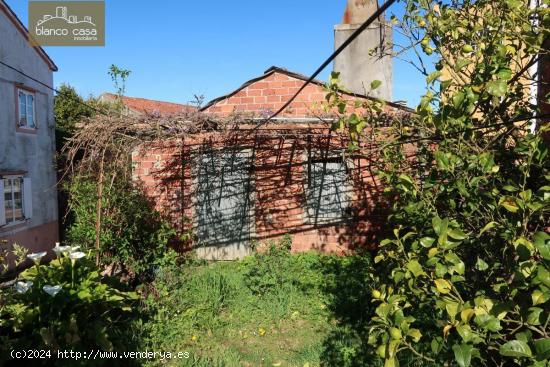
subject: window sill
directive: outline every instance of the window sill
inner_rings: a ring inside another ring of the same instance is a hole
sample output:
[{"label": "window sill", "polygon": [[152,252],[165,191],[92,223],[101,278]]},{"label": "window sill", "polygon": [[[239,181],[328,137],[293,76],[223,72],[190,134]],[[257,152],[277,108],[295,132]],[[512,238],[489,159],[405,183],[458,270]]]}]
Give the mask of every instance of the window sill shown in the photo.
[{"label": "window sill", "polygon": [[16,132],[28,134],[35,135],[37,134],[37,129],[35,128],[29,128],[21,127],[17,126],[16,128]]},{"label": "window sill", "polygon": [[30,221],[30,219],[25,219],[14,222],[13,222],[0,226],[0,233],[8,232],[14,230],[20,229],[26,226]]}]

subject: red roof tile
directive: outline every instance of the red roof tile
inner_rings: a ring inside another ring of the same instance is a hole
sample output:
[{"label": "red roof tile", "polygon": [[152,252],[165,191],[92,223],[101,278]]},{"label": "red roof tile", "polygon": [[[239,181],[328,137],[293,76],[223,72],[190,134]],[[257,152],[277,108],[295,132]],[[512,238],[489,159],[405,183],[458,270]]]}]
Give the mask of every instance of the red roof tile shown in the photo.
[{"label": "red roof tile", "polygon": [[[137,112],[151,114],[159,113],[162,115],[167,115],[185,112],[190,112],[196,110],[196,107],[189,105],[153,100],[148,99],[122,96],[124,105],[130,109]],[[109,100],[113,100],[117,97],[115,94],[105,93],[101,96]]]}]

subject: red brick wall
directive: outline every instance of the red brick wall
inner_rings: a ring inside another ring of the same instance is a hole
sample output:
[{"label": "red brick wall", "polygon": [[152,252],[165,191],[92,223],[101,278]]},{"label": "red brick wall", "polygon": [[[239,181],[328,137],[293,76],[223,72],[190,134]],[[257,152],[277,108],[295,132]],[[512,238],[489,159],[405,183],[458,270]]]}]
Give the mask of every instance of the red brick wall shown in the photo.
[{"label": "red brick wall", "polygon": [[[279,73],[272,73],[272,74],[248,86],[226,99],[217,103],[206,110],[207,113],[225,114],[229,114],[234,112],[264,114],[269,111],[273,112],[279,109],[304,83],[304,81]],[[323,100],[325,95],[321,87],[315,84],[309,84],[300,95],[289,107],[282,116],[287,117],[301,117],[312,116],[314,108],[312,104]]]},{"label": "red brick wall", "polygon": [[[204,112],[219,115],[228,115],[234,113],[248,114],[249,113],[258,116],[266,116],[280,109],[300,88],[305,82],[302,80],[286,74],[277,72],[273,72],[264,78],[252,83],[226,98],[205,109]],[[326,92],[323,87],[315,83],[311,83],[304,89],[290,105],[279,117],[308,118],[324,114],[321,105],[325,100]],[[348,99],[354,98],[352,96],[345,94],[341,97]],[[352,112],[350,107],[347,112]],[[388,111],[393,110],[388,107]]]},{"label": "red brick wall", "polygon": [[348,143],[332,133],[325,126],[313,127],[306,125],[285,125],[250,134],[242,132],[214,133],[195,135],[182,141],[169,141],[141,147],[133,156],[135,179],[142,184],[148,196],[152,198],[157,209],[169,217],[174,225],[182,232],[195,229],[193,202],[195,189],[193,165],[202,148],[238,146],[254,150],[253,170],[251,179],[254,183],[254,212],[255,240],[262,242],[290,233],[293,239],[293,251],[314,249],[340,253],[359,246],[374,247],[384,218],[385,203],[381,196],[382,188],[374,176],[373,158],[349,158],[349,179],[353,189],[351,209],[352,216],[344,222],[317,225],[309,224],[305,217],[305,197],[307,157],[307,149],[332,150],[341,151]]},{"label": "red brick wall", "polygon": [[[329,131],[329,123],[299,123],[295,121],[289,124],[273,123],[251,132],[252,125],[243,125],[225,132],[194,134],[181,141],[175,140],[155,143],[143,147],[133,155],[135,179],[142,183],[146,192],[154,201],[158,210],[168,216],[181,232],[195,229],[193,201],[195,196],[193,163],[203,147],[218,148],[236,146],[254,150],[252,179],[254,184],[254,212],[255,240],[264,241],[277,238],[287,233],[292,235],[294,251],[314,249],[341,253],[359,246],[374,247],[382,231],[387,206],[382,197],[382,189],[374,174],[374,163],[378,157],[354,157],[348,160],[350,169],[348,175],[352,188],[351,216],[343,222],[319,225],[310,224],[306,219],[305,197],[307,157],[306,153],[308,149],[334,150],[343,151],[349,141]],[[304,81],[287,74],[275,71],[208,107],[203,112],[219,116],[225,116],[235,113],[251,114],[257,117],[266,116],[277,110],[303,85]],[[319,84],[310,84],[280,117],[291,119],[310,118],[323,113],[320,104],[324,101],[326,93]],[[386,107],[389,114],[398,111],[393,107]]]}]

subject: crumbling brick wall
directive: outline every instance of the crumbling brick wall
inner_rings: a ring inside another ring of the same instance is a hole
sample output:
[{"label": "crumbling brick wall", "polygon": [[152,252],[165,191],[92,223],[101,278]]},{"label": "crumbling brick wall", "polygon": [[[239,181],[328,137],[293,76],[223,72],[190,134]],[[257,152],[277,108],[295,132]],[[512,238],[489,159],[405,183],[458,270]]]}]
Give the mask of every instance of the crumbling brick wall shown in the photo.
[{"label": "crumbling brick wall", "polygon": [[[374,247],[383,231],[387,204],[382,195],[383,189],[375,175],[376,154],[354,155],[347,150],[349,140],[329,130],[331,122],[317,118],[327,114],[321,107],[327,93],[319,82],[308,85],[295,101],[274,121],[267,125],[258,127],[257,120],[268,116],[282,106],[304,83],[303,77],[277,68],[271,68],[261,77],[247,82],[236,91],[214,100],[203,108],[203,112],[216,117],[247,116],[239,126],[225,130],[189,135],[183,139],[152,143],[141,147],[133,153],[134,179],[141,182],[146,192],[154,201],[158,210],[167,215],[180,232],[198,233],[197,200],[200,184],[197,178],[197,165],[205,151],[237,148],[251,153],[249,180],[250,186],[251,210],[242,214],[249,216],[253,227],[251,241],[263,242],[291,233],[295,252],[313,249],[342,253],[357,247]],[[349,190],[349,204],[343,217],[324,221],[311,220],[307,200],[307,191],[312,159],[311,152],[322,152],[333,161],[345,154],[346,177],[345,190]],[[408,109],[389,102],[385,108],[388,116],[399,113],[411,113]],[[349,105],[348,112],[365,113],[362,109]],[[365,100],[369,97],[344,94],[345,99],[359,98]],[[369,152],[368,146],[362,152]]]},{"label": "crumbling brick wall", "polygon": [[293,250],[300,251],[313,249],[342,253],[357,247],[374,247],[382,226],[386,204],[382,196],[382,189],[375,175],[374,162],[368,157],[346,157],[349,183],[352,188],[348,217],[315,224],[306,218],[306,203],[308,152],[312,150],[328,153],[332,156],[339,155],[346,150],[347,142],[323,126],[317,127],[295,124],[242,135],[226,132],[199,134],[180,140],[154,143],[141,147],[133,153],[134,179],[139,181],[160,212],[164,213],[181,233],[197,231],[195,204],[197,186],[195,165],[204,149],[223,149],[237,146],[241,149],[247,149],[253,152],[250,177],[252,184],[253,223],[254,227],[253,240],[261,242],[279,237],[288,233],[293,237]]}]

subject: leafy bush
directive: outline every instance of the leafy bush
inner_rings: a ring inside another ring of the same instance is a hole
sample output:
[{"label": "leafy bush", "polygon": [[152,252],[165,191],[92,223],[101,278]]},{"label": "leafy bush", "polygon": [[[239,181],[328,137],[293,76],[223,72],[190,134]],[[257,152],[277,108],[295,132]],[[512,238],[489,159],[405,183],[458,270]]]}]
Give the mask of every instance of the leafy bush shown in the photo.
[{"label": "leafy bush", "polygon": [[1,291],[0,310],[0,334],[4,339],[0,349],[6,352],[12,349],[23,349],[28,348],[50,350],[71,350],[88,351],[92,349],[109,351],[113,350],[122,351],[132,347],[124,331],[133,314],[133,305],[138,296],[134,293],[123,291],[115,282],[102,278],[94,264],[77,248],[65,246],[55,248],[58,257],[47,265],[40,265],[41,258],[46,257],[46,252],[26,256],[35,262],[34,266],[20,274],[13,287]]},{"label": "leafy bush", "polygon": [[[159,213],[153,210],[151,204],[144,196],[139,188],[134,188],[132,183],[122,179],[114,179],[111,187],[106,187],[103,191],[103,203],[102,222],[100,234],[100,251],[102,264],[121,267],[139,276],[149,276],[154,268],[158,259],[162,259],[167,249],[168,242],[175,232],[161,217]],[[89,178],[80,176],[74,178],[69,187],[72,222],[67,232],[67,236],[70,242],[82,244],[86,249],[94,249],[96,234],[95,226],[97,215],[96,209],[97,199],[97,185],[95,181]]]},{"label": "leafy bush", "polygon": [[[547,232],[550,221],[550,162],[543,135],[548,126],[532,131],[529,126],[540,111],[532,102],[526,83],[536,82],[528,71],[530,65],[548,51],[541,47],[549,35],[548,9],[519,1],[466,1],[440,2],[407,0],[405,18],[394,20],[428,56],[436,52],[440,55],[432,73],[419,66],[426,74],[428,89],[414,115],[394,120],[392,128],[382,133],[392,141],[384,147],[380,167],[380,174],[393,204],[389,222],[394,234],[381,242],[375,261],[381,286],[371,292],[377,307],[368,326],[368,340],[387,367],[392,367],[408,361],[425,365],[547,366],[550,359],[550,236]],[[339,127],[350,127],[351,136],[371,121],[354,115],[342,121]],[[347,103],[336,96],[333,104]],[[536,27],[527,18],[541,20]]]}]

